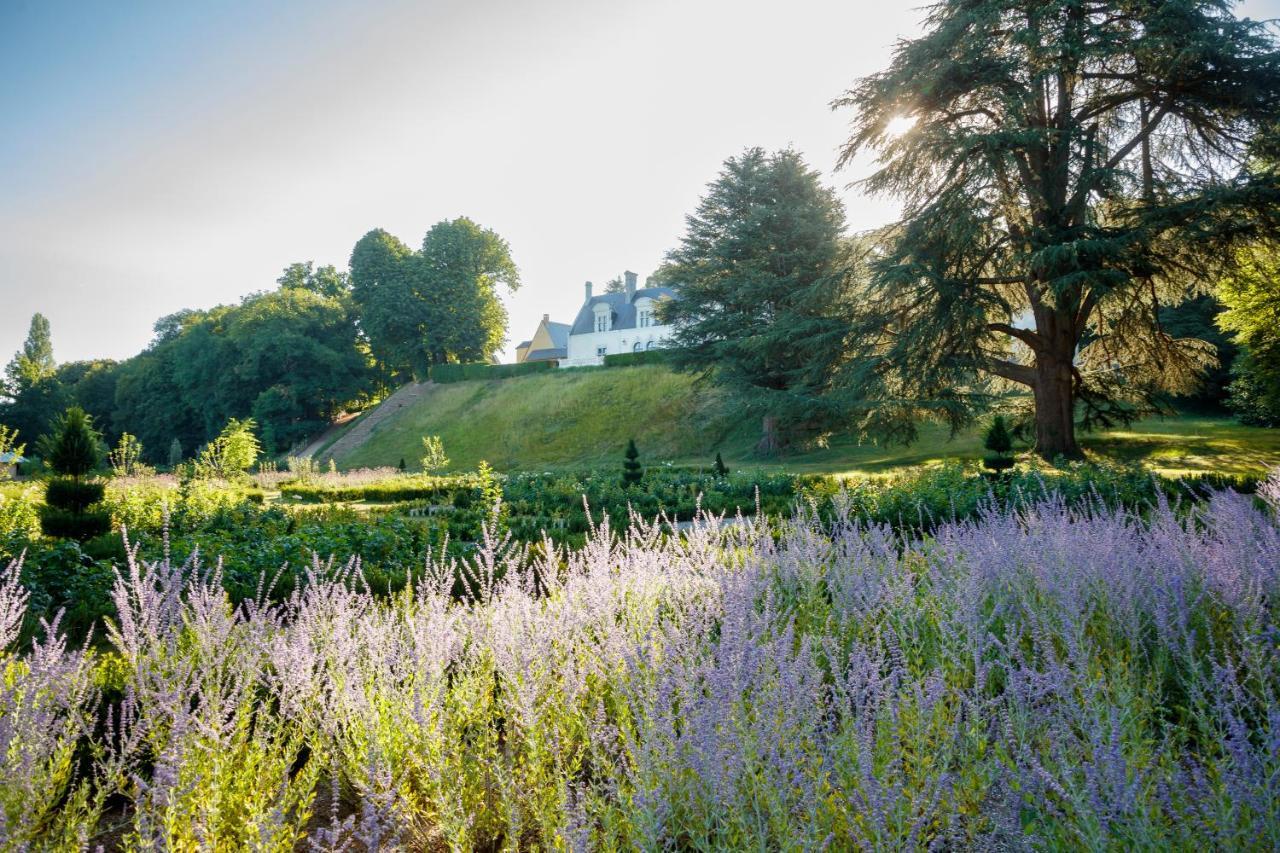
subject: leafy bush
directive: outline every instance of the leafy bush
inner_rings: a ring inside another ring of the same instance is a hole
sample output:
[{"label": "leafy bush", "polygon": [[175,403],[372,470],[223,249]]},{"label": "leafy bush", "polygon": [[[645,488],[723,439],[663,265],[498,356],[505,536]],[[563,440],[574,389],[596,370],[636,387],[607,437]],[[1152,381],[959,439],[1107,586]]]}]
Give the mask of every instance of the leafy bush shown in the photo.
[{"label": "leafy bush", "polygon": [[39,491],[34,485],[15,486],[0,486],[0,549],[12,556],[21,550],[21,546],[39,534],[39,514],[38,509],[40,501]]}]

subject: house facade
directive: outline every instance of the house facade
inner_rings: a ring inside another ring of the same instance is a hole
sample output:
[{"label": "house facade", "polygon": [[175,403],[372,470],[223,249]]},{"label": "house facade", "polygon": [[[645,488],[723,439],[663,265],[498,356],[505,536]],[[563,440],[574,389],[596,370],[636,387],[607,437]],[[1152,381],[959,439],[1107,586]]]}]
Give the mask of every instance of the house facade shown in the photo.
[{"label": "house facade", "polygon": [[663,347],[674,331],[674,326],[662,324],[659,319],[659,307],[664,300],[676,298],[675,292],[667,287],[637,287],[637,274],[628,270],[624,275],[624,286],[622,292],[594,295],[592,282],[586,282],[584,302],[571,326],[566,357],[559,362],[562,368],[603,364],[604,355],[646,351]]},{"label": "house facade", "polygon": [[516,345],[516,363],[540,361],[561,361],[567,358],[571,324],[552,322],[548,314],[544,314],[541,322],[531,338]]}]

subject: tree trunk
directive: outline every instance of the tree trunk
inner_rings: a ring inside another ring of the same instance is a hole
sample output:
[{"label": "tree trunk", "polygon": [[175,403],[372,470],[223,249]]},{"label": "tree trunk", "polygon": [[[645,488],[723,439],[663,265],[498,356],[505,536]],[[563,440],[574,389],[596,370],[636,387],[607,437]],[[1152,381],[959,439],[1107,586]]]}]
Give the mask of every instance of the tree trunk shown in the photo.
[{"label": "tree trunk", "polygon": [[1035,371],[1036,377],[1034,387],[1036,451],[1042,458],[1052,461],[1055,457],[1078,458],[1083,456],[1075,437],[1074,406],[1074,393],[1071,351],[1064,357],[1055,357],[1042,352],[1037,354]]},{"label": "tree trunk", "polygon": [[766,415],[762,419],[762,435],[756,447],[757,451],[763,455],[771,456],[776,454],[781,450],[782,444],[779,434],[776,416]]}]

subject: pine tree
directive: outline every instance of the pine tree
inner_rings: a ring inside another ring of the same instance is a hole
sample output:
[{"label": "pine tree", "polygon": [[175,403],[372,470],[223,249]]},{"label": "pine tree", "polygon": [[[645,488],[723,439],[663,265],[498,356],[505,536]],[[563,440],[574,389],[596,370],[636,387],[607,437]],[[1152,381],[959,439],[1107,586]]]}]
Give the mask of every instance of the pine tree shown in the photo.
[{"label": "pine tree", "polygon": [[171,468],[175,469],[183,462],[183,449],[181,441],[175,436],[170,443],[168,455],[168,463]]},{"label": "pine tree", "polygon": [[796,439],[826,432],[831,425],[830,409],[820,404],[844,347],[847,250],[842,234],[846,218],[840,201],[796,151],[768,153],[756,147],[728,160],[690,217],[681,245],[671,252],[659,276],[670,281],[679,297],[661,308],[665,321],[675,325],[671,357],[677,368],[702,373],[730,391],[739,410],[761,418],[760,453],[775,453]]},{"label": "pine tree", "polygon": [[719,478],[723,478],[727,476],[729,472],[722,459],[720,452],[717,452],[713,469],[715,476]]},{"label": "pine tree", "polygon": [[40,455],[56,474],[71,477],[77,481],[97,468],[103,457],[101,438],[93,427],[92,418],[80,407],[70,407],[56,422],[52,433],[42,437],[39,444]]},{"label": "pine tree", "polygon": [[1075,424],[1104,426],[1150,411],[1162,393],[1191,390],[1215,356],[1205,341],[1172,338],[1158,321],[1160,306],[1174,304],[1234,263],[1236,244],[1274,237],[1280,226],[1280,170],[1260,152],[1280,116],[1280,51],[1267,24],[1236,18],[1224,0],[1177,0],[1143,3],[1060,0],[943,0],[931,6],[923,36],[899,43],[888,69],[863,79],[834,105],[852,108],[854,132],[840,158],[843,165],[868,152],[878,156],[879,169],[863,183],[870,192],[895,195],[903,201],[902,220],[883,234],[865,291],[852,301],[853,327],[846,387],[864,431],[910,440],[923,416],[946,420],[954,430],[967,424],[1011,385],[1028,389],[1034,402],[1036,451],[1046,458],[1080,456]]},{"label": "pine tree", "polygon": [[997,473],[1002,472],[1012,467],[1015,463],[1011,455],[1013,447],[1013,438],[1002,415],[995,415],[984,436],[984,447],[992,453],[983,459],[986,466]]},{"label": "pine tree", "polygon": [[627,487],[637,485],[642,481],[643,469],[638,460],[639,454],[634,439],[630,439],[627,447],[623,464],[622,484]]}]

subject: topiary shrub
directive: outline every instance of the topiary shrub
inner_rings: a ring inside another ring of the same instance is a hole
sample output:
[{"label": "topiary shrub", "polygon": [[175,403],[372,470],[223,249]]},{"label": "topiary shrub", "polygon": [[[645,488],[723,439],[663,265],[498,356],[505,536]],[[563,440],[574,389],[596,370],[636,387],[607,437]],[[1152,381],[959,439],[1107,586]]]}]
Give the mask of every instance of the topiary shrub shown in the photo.
[{"label": "topiary shrub", "polygon": [[983,459],[984,465],[997,475],[1004,473],[1015,465],[1015,461],[1012,455],[1013,445],[1013,437],[1002,415],[996,415],[984,436],[984,447],[992,453]]},{"label": "topiary shrub", "polygon": [[718,478],[728,477],[729,471],[722,459],[721,454],[717,451],[715,459],[715,463],[713,467],[713,473]]},{"label": "topiary shrub", "polygon": [[77,512],[50,506],[45,506],[40,509],[40,520],[41,530],[44,536],[85,541],[103,536],[111,531],[111,517],[109,511],[97,510]]},{"label": "topiary shrub", "polygon": [[58,478],[50,481],[46,488],[45,501],[48,506],[70,512],[84,512],[91,506],[102,501],[105,494],[105,485],[98,482],[77,480],[65,478]]},{"label": "topiary shrub", "polygon": [[633,439],[630,439],[627,447],[623,464],[622,483],[624,487],[639,485],[643,476],[643,469],[638,460],[638,450]]}]

